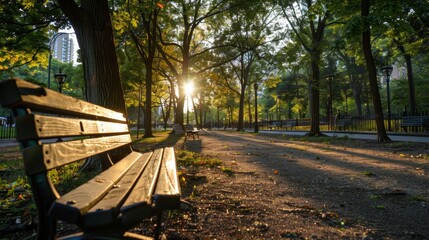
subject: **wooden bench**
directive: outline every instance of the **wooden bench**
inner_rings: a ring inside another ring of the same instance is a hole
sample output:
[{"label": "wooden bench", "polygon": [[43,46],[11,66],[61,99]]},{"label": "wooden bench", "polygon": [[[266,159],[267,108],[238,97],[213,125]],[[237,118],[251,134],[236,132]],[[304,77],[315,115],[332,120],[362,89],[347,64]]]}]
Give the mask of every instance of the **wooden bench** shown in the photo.
[{"label": "wooden bench", "polygon": [[199,140],[199,131],[196,127],[195,129],[192,125],[186,125],[185,128],[186,132],[185,136],[185,140],[186,142],[187,138],[192,136],[194,141],[196,135]]},{"label": "wooden bench", "polygon": [[400,125],[404,130],[406,133],[408,127],[422,127],[426,134],[429,130],[429,116],[403,116]]},{"label": "wooden bench", "polygon": [[275,129],[279,129],[281,126],[281,122],[272,122],[272,123],[268,125],[269,129],[271,130]]},{"label": "wooden bench", "polygon": [[[154,235],[158,238],[162,210],[179,209],[181,192],[178,180],[174,150],[172,146],[145,153],[134,152],[131,147],[131,138],[127,122],[123,114],[43,88],[19,79],[12,79],[0,82],[0,104],[13,110],[16,122],[17,139],[21,145],[24,167],[38,211],[38,239],[53,239],[57,238],[56,227],[59,220],[77,225],[82,231],[69,237],[75,239],[147,239],[147,237],[127,232],[146,218],[157,216],[157,229]],[[83,163],[86,158],[94,157],[103,160],[104,170],[93,178],[70,191],[60,195],[50,178],[49,171],[78,162]]]},{"label": "wooden bench", "polygon": [[286,129],[287,130],[288,128],[289,126],[291,131],[294,127],[298,126],[297,125],[297,121],[295,120],[286,120],[284,121],[282,127],[283,125]]},{"label": "wooden bench", "polygon": [[335,122],[335,130],[341,130],[345,131],[345,130],[349,129],[350,123],[350,119],[336,119]]}]

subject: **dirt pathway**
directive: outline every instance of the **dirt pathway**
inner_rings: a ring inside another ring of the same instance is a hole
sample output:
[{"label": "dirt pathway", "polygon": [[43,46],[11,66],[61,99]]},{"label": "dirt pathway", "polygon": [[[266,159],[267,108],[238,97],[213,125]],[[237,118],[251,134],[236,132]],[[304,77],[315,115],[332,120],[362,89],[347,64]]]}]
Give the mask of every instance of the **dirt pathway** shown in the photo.
[{"label": "dirt pathway", "polygon": [[185,148],[199,153],[220,158],[225,166],[215,169],[205,168],[199,169],[198,177],[188,183],[188,187],[184,188],[184,203],[181,217],[168,223],[167,236],[173,239],[279,239],[283,238],[310,239],[429,239],[429,144],[394,143],[381,145],[371,141],[336,139],[309,142],[289,137],[247,134],[243,133],[214,131],[201,134],[200,140],[188,141]]}]

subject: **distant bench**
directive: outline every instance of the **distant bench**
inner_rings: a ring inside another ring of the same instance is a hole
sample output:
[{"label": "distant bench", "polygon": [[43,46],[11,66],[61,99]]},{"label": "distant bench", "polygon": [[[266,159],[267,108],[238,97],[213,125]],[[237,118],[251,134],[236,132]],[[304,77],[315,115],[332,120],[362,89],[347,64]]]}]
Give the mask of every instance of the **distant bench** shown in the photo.
[{"label": "distant bench", "polygon": [[195,137],[196,135],[199,140],[199,133],[200,131],[196,128],[195,128],[191,125],[186,125],[185,128],[185,142],[189,137],[193,137],[193,140],[195,140]]},{"label": "distant bench", "polygon": [[403,116],[400,125],[404,130],[406,133],[408,127],[423,127],[423,128],[426,134],[429,130],[429,116]]},{"label": "distant bench", "polygon": [[268,128],[272,130],[275,129],[279,129],[281,126],[281,122],[277,121],[275,122],[273,122],[268,125]]},{"label": "distant bench", "polygon": [[341,130],[346,131],[344,130],[349,130],[349,128],[351,124],[351,120],[349,119],[335,119],[335,130]]},{"label": "distant bench", "polygon": [[285,120],[281,123],[283,123],[283,127],[285,127],[287,131],[288,128],[289,126],[291,131],[294,127],[298,126],[297,125],[297,121],[295,120]]},{"label": "distant bench", "polygon": [[[0,82],[0,104],[13,110],[16,122],[17,139],[21,144],[25,172],[29,181],[38,212],[38,239],[53,239],[57,237],[56,227],[59,220],[77,225],[83,232],[71,235],[80,239],[147,239],[146,237],[127,232],[146,218],[157,216],[157,228],[154,235],[158,237],[161,224],[162,210],[178,209],[180,204],[180,187],[178,181],[174,149],[170,147],[145,153],[134,152],[131,147],[131,137],[126,119],[121,113],[61,94],[18,79],[12,79]],[[50,179],[48,171],[95,156],[103,163],[103,171],[87,182],[64,194],[60,195]]]}]

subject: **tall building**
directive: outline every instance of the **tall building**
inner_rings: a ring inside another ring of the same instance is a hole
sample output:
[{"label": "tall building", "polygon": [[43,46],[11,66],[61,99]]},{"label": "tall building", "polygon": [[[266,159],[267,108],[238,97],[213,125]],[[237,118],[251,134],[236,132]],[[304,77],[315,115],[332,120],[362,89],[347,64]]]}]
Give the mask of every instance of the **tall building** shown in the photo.
[{"label": "tall building", "polygon": [[70,36],[70,34],[60,34],[56,39],[54,44],[53,45],[53,51],[52,56],[56,59],[62,62],[66,63],[71,62],[73,61],[74,51],[74,44],[73,40]]}]

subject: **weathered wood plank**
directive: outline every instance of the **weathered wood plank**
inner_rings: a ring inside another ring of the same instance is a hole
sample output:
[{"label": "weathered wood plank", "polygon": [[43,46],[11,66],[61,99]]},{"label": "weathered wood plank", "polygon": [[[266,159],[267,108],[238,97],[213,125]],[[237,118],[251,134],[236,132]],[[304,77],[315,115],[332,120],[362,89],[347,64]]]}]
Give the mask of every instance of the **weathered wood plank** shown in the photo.
[{"label": "weathered wood plank", "polygon": [[154,213],[151,210],[152,198],[156,185],[157,177],[160,169],[163,151],[162,149],[155,150],[149,163],[146,167],[142,175],[139,179],[132,191],[123,205],[120,210],[122,216],[121,220],[124,225],[131,225],[143,217],[148,217]]},{"label": "weathered wood plank", "polygon": [[131,143],[131,138],[129,134],[123,134],[125,135],[112,136],[86,139],[63,142],[59,142],[37,145],[23,149],[24,162],[26,174],[30,175],[32,174],[44,172],[88,157]]},{"label": "weathered wood plank", "polygon": [[176,170],[176,161],[173,148],[169,147],[164,149],[163,157],[157,184],[154,196],[155,207],[162,209],[178,209],[180,205],[180,195],[181,195],[179,182]]},{"label": "weathered wood plank", "polygon": [[81,220],[81,216],[84,214],[106,195],[109,190],[119,181],[141,156],[141,153],[133,152],[122,160],[89,181],[56,200],[53,205],[50,212],[51,216],[55,218],[73,223],[76,223]]},{"label": "weathered wood plank", "polygon": [[[147,165],[152,155],[152,152],[143,154],[136,162],[133,166],[120,181],[116,184],[114,186],[103,199],[90,209],[84,217],[84,227],[93,227],[102,225],[106,225],[114,222],[118,215],[119,209],[137,180],[140,176],[144,169]],[[140,193],[143,194],[149,194],[147,193]]]},{"label": "weathered wood plank", "polygon": [[17,107],[30,108],[34,111],[48,112],[53,113],[81,117],[88,117],[94,119],[111,119],[123,122],[126,122],[124,114],[90,103],[69,96],[63,95],[57,92],[25,81],[20,79],[15,78],[0,82],[0,102],[2,106],[12,108]]},{"label": "weathered wood plank", "polygon": [[105,134],[116,133],[114,134],[123,133],[127,133],[129,132],[127,124],[123,123],[119,123],[102,121],[57,117],[40,115],[28,114],[30,115],[21,116],[16,118],[17,128],[17,141],[23,141],[33,139],[38,139],[53,138],[66,137],[85,136]]}]

